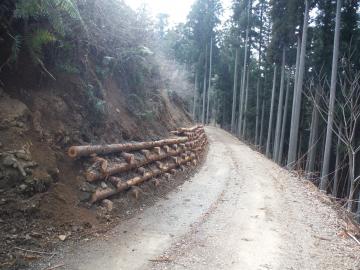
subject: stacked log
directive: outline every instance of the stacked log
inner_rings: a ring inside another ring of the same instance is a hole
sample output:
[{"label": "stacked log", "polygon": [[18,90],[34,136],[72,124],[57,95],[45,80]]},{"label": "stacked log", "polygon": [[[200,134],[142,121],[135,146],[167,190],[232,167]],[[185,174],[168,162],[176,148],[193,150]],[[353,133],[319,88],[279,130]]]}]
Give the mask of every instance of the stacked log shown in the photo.
[{"label": "stacked log", "polygon": [[[171,132],[175,137],[167,139],[149,142],[142,142],[121,144],[99,145],[73,146],[69,148],[68,155],[72,158],[91,157],[93,162],[86,172],[85,177],[88,182],[104,181],[108,181],[113,188],[99,188],[92,194],[90,202],[93,203],[98,202],[128,189],[133,186],[139,185],[149,180],[157,177],[163,174],[167,177],[186,166],[196,166],[203,153],[207,142],[207,138],[203,126],[196,126],[191,128],[181,128],[175,131]],[[127,180],[121,178],[122,175],[131,172],[136,175]],[[118,160],[114,162],[114,155]],[[119,161],[119,157],[124,161]],[[110,158],[106,159],[107,155]]]}]

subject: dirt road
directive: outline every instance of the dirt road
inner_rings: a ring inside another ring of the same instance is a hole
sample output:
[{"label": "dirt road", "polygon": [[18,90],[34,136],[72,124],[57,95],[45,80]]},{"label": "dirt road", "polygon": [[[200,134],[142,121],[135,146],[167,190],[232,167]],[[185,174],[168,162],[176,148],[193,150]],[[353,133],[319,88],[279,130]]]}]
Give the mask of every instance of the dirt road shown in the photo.
[{"label": "dirt road", "polygon": [[85,242],[74,247],[66,248],[61,258],[57,258],[52,264],[63,263],[63,269],[80,270],[93,270],[98,269],[117,270],[140,269],[243,269],[360,269],[360,251],[353,240],[343,238],[339,236],[343,222],[324,197],[310,184],[290,176],[287,172],[224,131],[214,128],[206,128],[210,141],[210,148],[207,159],[201,170],[189,181],[150,208],[146,209],[139,215],[121,224],[100,240]]}]

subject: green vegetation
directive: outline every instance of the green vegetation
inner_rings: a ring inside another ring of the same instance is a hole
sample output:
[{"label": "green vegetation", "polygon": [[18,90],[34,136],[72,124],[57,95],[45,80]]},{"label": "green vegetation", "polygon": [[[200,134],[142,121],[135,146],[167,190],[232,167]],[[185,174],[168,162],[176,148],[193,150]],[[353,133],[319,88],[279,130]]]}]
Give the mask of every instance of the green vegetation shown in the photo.
[{"label": "green vegetation", "polygon": [[[191,81],[196,81],[194,96],[194,118],[204,123],[215,122],[244,140],[254,145],[279,164],[301,171],[306,171],[306,175],[324,190],[345,201],[345,206],[350,210],[355,211],[354,198],[360,198],[360,187],[355,168],[358,161],[357,154],[360,150],[358,136],[360,131],[358,123],[360,112],[359,107],[360,80],[357,76],[360,71],[360,1],[298,0],[232,0],[232,16],[220,28],[218,25],[221,12],[220,1],[210,0],[196,0],[188,17],[187,22],[167,31],[163,38],[168,47],[169,54],[180,62],[185,64],[192,73]],[[360,204],[357,202],[357,214],[360,220]],[[335,32],[336,19],[338,19],[338,36]],[[335,36],[340,37],[339,44],[334,43]],[[212,41],[215,41],[212,55],[210,51]],[[337,3],[340,7],[337,15]]]}]

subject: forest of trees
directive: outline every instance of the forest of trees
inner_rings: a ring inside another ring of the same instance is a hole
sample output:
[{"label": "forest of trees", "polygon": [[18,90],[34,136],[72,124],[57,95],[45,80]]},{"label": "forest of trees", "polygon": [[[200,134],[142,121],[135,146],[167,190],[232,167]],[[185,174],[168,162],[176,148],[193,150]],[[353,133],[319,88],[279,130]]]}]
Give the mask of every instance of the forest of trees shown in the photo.
[{"label": "forest of trees", "polygon": [[[322,190],[338,200],[344,207],[353,212],[360,218],[360,173],[359,169],[360,131],[358,123],[360,115],[360,3],[355,0],[232,0],[231,15],[224,23],[222,0],[195,0],[185,23],[170,27],[167,14],[159,14],[155,21],[151,21],[143,8],[134,13],[121,1],[103,1],[105,9],[98,9],[97,1],[55,0],[21,0],[15,1],[7,0],[0,3],[0,43],[4,52],[0,56],[0,73],[21,67],[19,59],[28,58],[50,78],[56,68],[64,72],[86,74],[89,70],[87,60],[74,55],[94,55],[99,66],[104,66],[103,59],[113,62],[111,69],[98,69],[99,75],[110,72],[127,79],[132,89],[147,88],[146,79],[154,76],[156,69],[147,60],[152,57],[152,50],[158,52],[179,63],[190,73],[189,79],[193,84],[193,99],[189,103],[194,120],[204,123],[215,123],[255,147],[280,165],[299,172],[315,183]],[[102,103],[102,94],[91,94],[97,105]],[[108,14],[100,20],[93,16],[94,10]],[[105,23],[122,27],[100,27]],[[131,35],[123,29],[134,29]],[[114,9],[114,5],[120,5],[121,9]],[[122,12],[122,19],[116,12]]]},{"label": "forest of trees", "polygon": [[360,112],[360,6],[357,0],[232,0],[231,16],[225,23],[221,24],[223,10],[220,0],[196,0],[185,23],[167,30],[161,37],[170,55],[191,70],[194,84],[194,97],[191,109],[195,120],[204,123],[215,123],[228,130],[241,139],[254,146],[280,165],[299,172],[318,185],[321,190],[328,193],[360,218],[360,187],[359,182],[360,174],[358,170],[360,145],[360,130],[358,124]]}]

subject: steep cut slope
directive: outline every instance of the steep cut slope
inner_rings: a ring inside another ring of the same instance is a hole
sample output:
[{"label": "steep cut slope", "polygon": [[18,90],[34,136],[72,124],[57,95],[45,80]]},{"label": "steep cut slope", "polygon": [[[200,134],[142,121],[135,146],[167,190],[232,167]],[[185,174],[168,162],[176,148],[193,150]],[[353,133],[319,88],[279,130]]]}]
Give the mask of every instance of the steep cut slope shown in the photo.
[{"label": "steep cut slope", "polygon": [[[172,80],[178,79],[163,74],[151,47],[151,32],[140,25],[144,20],[119,1],[75,1],[78,18],[74,19],[63,10],[59,13],[64,22],[64,33],[59,34],[52,24],[51,18],[46,15],[21,17],[17,13],[24,1],[5,1],[4,6],[0,6],[0,13],[7,15],[2,17],[0,50],[6,53],[1,55],[0,78],[0,222],[0,262],[0,268],[17,269],[40,254],[29,254],[18,258],[15,247],[29,247],[40,250],[46,249],[48,245],[59,241],[58,236],[68,232],[78,234],[98,230],[100,225],[110,223],[94,209],[88,209],[81,204],[82,167],[80,162],[74,162],[67,157],[66,150],[72,145],[115,143],[157,139],[168,137],[171,130],[192,124],[186,109],[186,104],[174,89],[168,90]],[[54,37],[54,41],[40,44],[38,61],[34,61],[32,48],[25,41],[39,27],[48,30]],[[16,56],[16,61],[10,61],[14,44],[9,37],[22,36],[23,43]],[[34,1],[28,1],[29,6]]]}]

